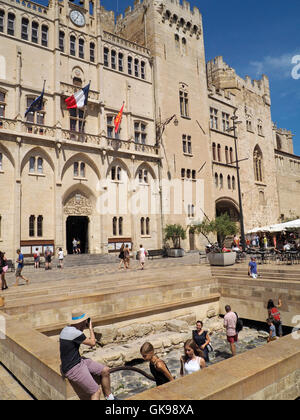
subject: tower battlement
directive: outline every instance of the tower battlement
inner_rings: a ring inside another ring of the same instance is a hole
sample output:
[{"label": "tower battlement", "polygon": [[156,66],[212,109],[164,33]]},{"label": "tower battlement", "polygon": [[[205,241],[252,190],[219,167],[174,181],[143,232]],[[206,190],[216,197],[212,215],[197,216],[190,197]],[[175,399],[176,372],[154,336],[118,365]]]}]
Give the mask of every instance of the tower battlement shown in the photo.
[{"label": "tower battlement", "polygon": [[194,7],[192,11],[189,1],[182,0],[182,4],[179,0],[161,0],[161,2],[157,3],[153,0],[135,0],[133,7],[129,6],[125,11],[124,15],[120,14],[117,18],[116,29],[116,33],[121,32],[124,27],[132,22],[132,21],[141,19],[146,11],[151,7],[160,14],[163,23],[168,22],[170,26],[173,26],[178,29],[182,28],[183,32],[190,33],[191,37],[195,34],[198,37],[202,32],[202,16],[198,8]]},{"label": "tower battlement", "polygon": [[237,90],[245,89],[259,96],[263,97],[266,103],[270,105],[270,89],[269,80],[266,75],[262,75],[262,78],[258,80],[252,80],[251,77],[247,76],[244,79],[237,75],[235,70],[225,63],[222,56],[219,56],[209,61],[207,64],[208,86],[214,85],[218,89],[239,89]]}]

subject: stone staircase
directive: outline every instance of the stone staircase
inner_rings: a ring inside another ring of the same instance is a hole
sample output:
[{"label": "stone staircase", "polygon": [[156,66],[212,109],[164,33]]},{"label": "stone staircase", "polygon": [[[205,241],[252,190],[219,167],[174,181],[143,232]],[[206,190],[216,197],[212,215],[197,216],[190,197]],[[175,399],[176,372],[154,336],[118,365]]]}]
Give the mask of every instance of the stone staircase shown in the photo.
[{"label": "stone staircase", "polygon": [[[99,264],[110,264],[114,263],[114,264],[118,261],[118,257],[117,254],[80,254],[78,255],[70,254],[65,256],[64,261],[64,265],[65,267],[84,266],[95,266]],[[56,258],[54,261],[56,262]]]}]

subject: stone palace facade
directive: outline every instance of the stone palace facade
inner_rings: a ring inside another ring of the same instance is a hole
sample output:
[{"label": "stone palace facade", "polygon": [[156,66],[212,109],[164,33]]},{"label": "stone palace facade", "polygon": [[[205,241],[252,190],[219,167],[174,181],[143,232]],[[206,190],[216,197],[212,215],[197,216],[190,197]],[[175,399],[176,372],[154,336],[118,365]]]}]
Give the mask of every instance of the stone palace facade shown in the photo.
[{"label": "stone palace facade", "polygon": [[[219,57],[207,63],[205,57],[202,17],[197,7],[191,10],[188,2],[175,0],[150,0],[138,1],[116,20],[113,12],[105,10],[98,2],[83,0],[78,4],[63,0],[50,0],[48,7],[26,0],[0,0],[0,185],[2,196],[0,203],[0,247],[10,258],[20,246],[25,255],[32,255],[37,247],[42,253],[46,246],[72,251],[72,238],[80,239],[82,252],[97,253],[117,252],[122,242],[131,244],[133,250],[138,250],[140,242],[148,249],[162,248],[164,227],[168,224],[179,223],[187,227],[207,216],[211,218],[226,211],[237,221],[239,216],[235,151],[231,117],[236,113],[241,123],[238,127],[238,153],[240,159],[247,159],[240,163],[242,196],[246,230],[300,214],[300,157],[293,155],[293,137],[291,132],[279,129],[272,123],[269,80],[265,75],[261,80],[242,79]],[[87,107],[81,110],[68,111],[64,100],[91,81]],[[45,81],[43,109],[24,118],[26,109],[41,93]],[[187,229],[188,235],[183,245],[186,250],[198,248],[202,240]],[[125,105],[120,131],[115,135],[113,122],[124,101]]]}]

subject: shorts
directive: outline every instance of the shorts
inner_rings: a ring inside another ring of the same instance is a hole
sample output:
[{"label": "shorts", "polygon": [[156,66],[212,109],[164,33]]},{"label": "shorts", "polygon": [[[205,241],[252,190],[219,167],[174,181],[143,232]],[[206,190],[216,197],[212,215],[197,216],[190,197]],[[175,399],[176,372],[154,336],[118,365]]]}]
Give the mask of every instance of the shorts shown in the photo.
[{"label": "shorts", "polygon": [[238,341],[238,334],[234,336],[227,336],[227,341],[231,344],[232,344]]},{"label": "shorts", "polygon": [[21,276],[21,274],[23,267],[19,268],[18,266],[15,273],[16,278],[17,277]]},{"label": "shorts", "polygon": [[100,377],[102,373],[105,366],[99,363],[97,363],[89,359],[82,359],[81,362],[68,371],[64,376],[77,388],[85,394],[91,396],[99,390],[99,384],[95,381],[94,376]]},{"label": "shorts", "polygon": [[251,275],[253,279],[257,279],[258,275],[253,273]]}]

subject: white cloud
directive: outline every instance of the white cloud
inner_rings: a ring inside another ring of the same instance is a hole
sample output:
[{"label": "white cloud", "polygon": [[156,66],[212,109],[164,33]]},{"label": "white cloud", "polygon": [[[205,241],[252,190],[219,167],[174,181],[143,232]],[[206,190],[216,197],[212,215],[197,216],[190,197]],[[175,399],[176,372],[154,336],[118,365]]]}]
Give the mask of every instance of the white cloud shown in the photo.
[{"label": "white cloud", "polygon": [[293,53],[287,53],[277,57],[268,56],[264,57],[262,61],[253,61],[249,63],[252,69],[251,74],[254,69],[256,77],[261,77],[262,74],[265,74],[271,78],[276,79],[291,79],[291,73],[293,69],[294,65],[292,62],[293,57],[298,54],[295,52]]}]

